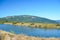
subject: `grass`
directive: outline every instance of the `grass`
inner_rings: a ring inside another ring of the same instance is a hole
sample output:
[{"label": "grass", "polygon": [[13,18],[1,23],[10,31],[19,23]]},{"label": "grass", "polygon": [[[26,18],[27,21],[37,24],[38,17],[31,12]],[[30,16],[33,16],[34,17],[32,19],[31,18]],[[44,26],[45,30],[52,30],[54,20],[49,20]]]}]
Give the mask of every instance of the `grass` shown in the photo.
[{"label": "grass", "polygon": [[60,29],[60,24],[56,24],[48,23],[37,23],[25,22],[6,22],[2,24],[11,24],[21,26],[26,26],[36,28],[40,28],[51,29]]},{"label": "grass", "polygon": [[15,32],[11,30],[9,31],[14,34],[15,34]]}]

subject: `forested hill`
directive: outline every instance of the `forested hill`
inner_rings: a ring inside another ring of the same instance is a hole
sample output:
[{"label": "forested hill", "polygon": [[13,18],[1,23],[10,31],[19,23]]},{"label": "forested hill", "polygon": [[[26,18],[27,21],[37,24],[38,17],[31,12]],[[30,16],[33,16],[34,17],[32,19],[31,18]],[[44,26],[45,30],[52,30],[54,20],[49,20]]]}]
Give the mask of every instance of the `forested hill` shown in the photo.
[{"label": "forested hill", "polygon": [[18,16],[9,16],[1,18],[0,19],[1,23],[3,21],[4,22],[8,21],[9,22],[33,22],[36,23],[34,22],[39,23],[58,23],[56,21],[45,18],[41,17],[34,16],[28,15],[20,15]]}]

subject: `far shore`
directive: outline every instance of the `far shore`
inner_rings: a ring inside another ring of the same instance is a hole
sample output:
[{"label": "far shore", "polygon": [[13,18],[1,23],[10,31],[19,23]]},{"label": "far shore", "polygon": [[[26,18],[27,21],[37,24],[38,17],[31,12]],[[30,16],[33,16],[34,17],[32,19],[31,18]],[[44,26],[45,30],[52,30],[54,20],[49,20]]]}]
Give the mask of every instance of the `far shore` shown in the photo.
[{"label": "far shore", "polygon": [[10,22],[6,22],[2,24],[7,24],[20,26],[24,26],[36,28],[41,28],[52,29],[60,29],[60,24],[56,24],[50,23],[33,23],[27,22],[29,23],[24,22],[14,23]]}]

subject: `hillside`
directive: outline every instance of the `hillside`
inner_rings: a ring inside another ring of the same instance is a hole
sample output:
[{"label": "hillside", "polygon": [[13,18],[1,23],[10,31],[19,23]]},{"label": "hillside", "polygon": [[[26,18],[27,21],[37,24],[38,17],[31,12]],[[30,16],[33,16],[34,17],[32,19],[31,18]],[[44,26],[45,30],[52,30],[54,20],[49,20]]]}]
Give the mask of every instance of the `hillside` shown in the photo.
[{"label": "hillside", "polygon": [[27,15],[20,15],[18,16],[9,16],[1,18],[0,17],[0,21],[7,22],[5,21],[12,22],[30,22],[35,23],[33,22],[40,23],[58,23],[56,21],[45,18],[35,16]]},{"label": "hillside", "polygon": [[56,22],[60,23],[60,20],[56,20]]}]

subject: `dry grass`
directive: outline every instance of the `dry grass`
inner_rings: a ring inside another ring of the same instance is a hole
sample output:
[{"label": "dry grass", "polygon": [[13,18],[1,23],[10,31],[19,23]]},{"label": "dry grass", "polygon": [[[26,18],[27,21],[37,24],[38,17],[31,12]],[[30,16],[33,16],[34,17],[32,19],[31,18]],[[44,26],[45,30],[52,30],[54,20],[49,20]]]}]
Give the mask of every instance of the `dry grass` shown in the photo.
[{"label": "dry grass", "polygon": [[60,40],[60,38],[45,38],[37,37],[27,36],[22,34],[18,35],[7,32],[0,30],[0,40]]},{"label": "dry grass", "polygon": [[24,24],[20,23],[17,23],[13,25],[24,26],[25,26],[37,28],[44,28],[53,29],[58,28],[59,30],[60,27],[60,23],[57,27],[57,24],[52,24],[48,23],[50,24],[38,23],[22,23]]}]

